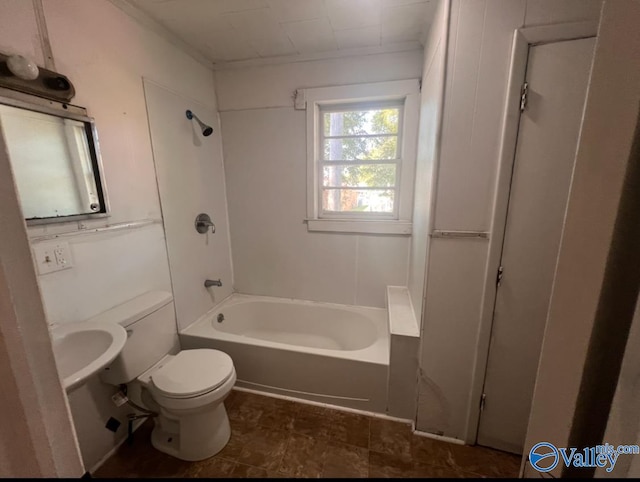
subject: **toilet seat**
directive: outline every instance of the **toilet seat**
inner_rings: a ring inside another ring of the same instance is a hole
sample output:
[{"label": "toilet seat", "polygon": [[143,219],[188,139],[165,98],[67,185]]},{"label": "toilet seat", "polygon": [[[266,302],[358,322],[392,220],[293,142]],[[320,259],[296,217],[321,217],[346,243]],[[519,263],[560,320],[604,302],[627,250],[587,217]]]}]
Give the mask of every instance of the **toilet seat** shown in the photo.
[{"label": "toilet seat", "polygon": [[226,353],[211,349],[195,349],[182,351],[158,364],[156,368],[148,373],[150,383],[153,387],[153,391],[165,398],[178,399],[185,399],[197,397],[213,391],[223,385],[234,373],[233,361]]}]

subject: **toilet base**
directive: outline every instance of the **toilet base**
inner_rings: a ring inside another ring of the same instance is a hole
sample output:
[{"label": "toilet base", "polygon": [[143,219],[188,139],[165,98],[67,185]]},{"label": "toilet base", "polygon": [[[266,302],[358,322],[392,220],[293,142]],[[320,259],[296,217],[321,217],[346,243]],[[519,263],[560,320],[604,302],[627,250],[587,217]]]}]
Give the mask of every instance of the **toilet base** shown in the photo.
[{"label": "toilet base", "polygon": [[181,414],[162,409],[161,413],[155,420],[155,426],[152,432],[151,441],[154,448],[169,455],[185,461],[200,461],[213,456],[222,450],[229,441],[231,433],[228,417],[223,403],[219,403],[212,409],[197,413]]}]

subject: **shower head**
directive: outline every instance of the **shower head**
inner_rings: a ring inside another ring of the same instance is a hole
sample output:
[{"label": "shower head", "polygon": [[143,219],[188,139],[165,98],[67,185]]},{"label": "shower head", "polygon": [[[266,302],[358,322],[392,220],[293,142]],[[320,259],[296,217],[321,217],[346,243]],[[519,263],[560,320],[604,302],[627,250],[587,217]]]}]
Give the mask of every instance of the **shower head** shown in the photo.
[{"label": "shower head", "polygon": [[207,125],[200,120],[191,110],[187,110],[186,113],[186,117],[191,120],[195,119],[199,125],[202,131],[203,136],[208,136],[212,134],[213,133],[213,129],[212,127]]}]

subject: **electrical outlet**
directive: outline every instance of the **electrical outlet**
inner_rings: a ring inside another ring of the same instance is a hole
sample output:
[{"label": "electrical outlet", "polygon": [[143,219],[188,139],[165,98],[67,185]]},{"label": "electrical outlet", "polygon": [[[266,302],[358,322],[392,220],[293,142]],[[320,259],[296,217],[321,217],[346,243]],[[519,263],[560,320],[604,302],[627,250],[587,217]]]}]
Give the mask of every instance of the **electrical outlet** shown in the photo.
[{"label": "electrical outlet", "polygon": [[68,263],[67,258],[66,252],[69,249],[65,250],[62,246],[59,245],[54,248],[54,254],[56,263],[58,266],[63,268],[67,266]]},{"label": "electrical outlet", "polygon": [[33,246],[34,260],[39,274],[41,275],[61,270],[67,269],[72,267],[72,263],[69,244],[66,242],[53,242],[49,243],[39,243]]}]

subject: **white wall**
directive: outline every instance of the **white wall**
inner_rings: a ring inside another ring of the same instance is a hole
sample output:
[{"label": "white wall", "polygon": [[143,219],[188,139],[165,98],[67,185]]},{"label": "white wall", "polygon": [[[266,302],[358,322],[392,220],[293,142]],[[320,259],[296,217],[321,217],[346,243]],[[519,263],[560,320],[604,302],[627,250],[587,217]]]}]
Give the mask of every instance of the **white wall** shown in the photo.
[{"label": "white wall", "polygon": [[382,54],[377,54],[312,61],[297,62],[215,71],[215,77],[219,111],[255,109],[263,109],[271,107],[293,107],[293,90],[300,88],[352,84],[414,78],[419,78],[422,70],[422,50]]},{"label": "white wall", "polygon": [[446,53],[448,33],[450,0],[440,0],[431,26],[425,49],[422,83],[420,118],[415,180],[413,215],[413,228],[410,249],[410,258],[408,276],[408,286],[416,319],[421,320],[423,301],[426,260],[430,230],[432,221],[432,206],[434,179],[439,148],[444,90]]},{"label": "white wall", "polygon": [[[598,19],[601,0],[480,0],[476,1],[452,0],[446,78],[442,141],[437,176],[434,230],[490,231],[492,227],[491,215],[497,175],[501,126],[513,31],[518,27],[554,23]],[[486,359],[487,340],[480,339],[479,335],[489,244],[486,240],[466,239],[432,239],[427,265],[427,286],[423,324],[422,375],[419,388],[418,429],[474,442],[476,424],[467,417],[479,404],[479,394],[471,388],[482,385],[482,376],[473,376],[479,360]]]},{"label": "white wall", "polygon": [[[135,229],[126,229],[102,233],[87,233],[59,239],[69,242],[74,268],[39,276],[39,282],[48,319],[51,324],[83,321],[120,303],[152,289],[171,291],[164,235],[162,226],[159,222]],[[50,242],[51,241],[32,241],[33,245]]]},{"label": "white wall", "polygon": [[[104,176],[111,206],[111,217],[105,220],[91,220],[84,223],[87,227],[103,226],[107,223],[135,222],[148,219],[156,222],[139,229],[79,236],[68,238],[75,264],[73,269],[38,277],[49,322],[65,323],[79,321],[151,289],[171,289],[161,216],[143,87],[143,77],[150,79],[182,95],[194,98],[209,109],[216,109],[212,71],[182,52],[159,36],[146,30],[107,0],[44,0],[44,12],[56,68],[75,84],[76,95],[72,102],[85,107],[96,120],[104,168]],[[90,468],[126,435],[126,408],[116,410],[108,397],[114,389],[95,381],[69,395],[86,467]],[[31,1],[9,0],[0,3],[0,51],[30,55],[42,66],[44,58]],[[77,229],[77,222],[29,228],[30,237]],[[110,414],[124,423],[115,436],[103,426]],[[223,251],[215,255],[228,258],[229,253]]]},{"label": "white wall", "polygon": [[[605,5],[599,30],[590,86],[588,94],[560,251],[525,445],[525,454],[537,441],[548,441],[559,447],[567,447],[570,430],[595,319],[601,309],[600,300],[611,253],[614,230],[622,232],[617,220],[622,192],[629,187],[623,184],[629,164],[638,160],[630,157],[637,129],[640,100],[640,65],[637,61],[640,44],[640,0],[607,0]],[[638,443],[638,353],[638,316],[637,312],[627,344],[617,391],[605,435],[605,442],[631,444]],[[613,470],[612,477],[638,476],[637,456],[620,456],[621,470]],[[525,475],[538,477],[538,473],[528,464],[524,463]],[[622,462],[622,457],[631,457],[632,461]],[[560,465],[551,475],[559,475]]]},{"label": "white wall", "polygon": [[67,401],[56,368],[45,315],[30,254],[26,229],[19,204],[5,143],[0,136],[0,233],[0,411],[2,418],[0,433],[0,477],[80,477],[84,470]]},{"label": "white wall", "polygon": [[2,27],[0,30],[0,50],[4,53],[18,53],[33,59],[40,66],[44,66],[44,55],[38,30],[32,2],[26,2],[22,0],[6,0],[0,3],[0,19]]},{"label": "white wall", "polygon": [[385,285],[406,285],[409,244],[409,237],[308,232],[303,221],[306,217],[306,155],[305,112],[293,109],[293,91],[298,88],[417,78],[422,74],[422,51],[313,61],[216,71],[216,86],[220,110],[234,267],[235,290],[244,293],[381,307],[385,306]]}]

